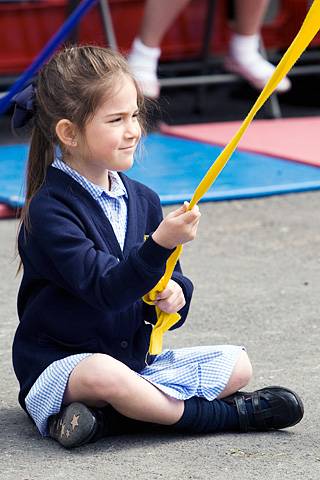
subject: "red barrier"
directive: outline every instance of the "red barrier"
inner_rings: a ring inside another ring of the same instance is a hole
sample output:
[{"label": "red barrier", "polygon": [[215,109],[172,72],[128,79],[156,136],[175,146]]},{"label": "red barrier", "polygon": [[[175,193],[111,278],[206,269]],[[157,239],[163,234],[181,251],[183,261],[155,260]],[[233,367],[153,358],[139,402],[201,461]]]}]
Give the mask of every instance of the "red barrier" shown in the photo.
[{"label": "red barrier", "polygon": [[0,202],[0,219],[2,219],[15,218],[17,215],[16,209],[14,209],[7,205],[5,204],[1,204]]},{"label": "red barrier", "polygon": [[[16,3],[0,3],[0,29],[1,33],[0,52],[0,74],[15,74],[20,73],[29,65],[45,44],[61,25],[66,18],[68,1],[64,0],[45,0]],[[164,38],[162,60],[183,60],[198,56],[201,50],[204,22],[206,15],[207,2],[203,0],[193,0],[183,12]],[[262,33],[266,47],[272,49],[283,49],[288,46],[298,30],[308,9],[308,0],[282,0],[278,11],[274,19],[263,26]],[[124,53],[128,50],[134,37],[138,30],[144,7],[144,0],[109,0],[110,8],[117,40],[120,48]],[[218,0],[214,21],[211,49],[213,53],[223,53],[226,49],[230,34],[230,30],[227,16],[226,0]],[[100,17],[99,9],[95,6],[81,23],[79,31],[79,42],[105,45],[105,38]],[[313,44],[320,44],[318,35]]]}]

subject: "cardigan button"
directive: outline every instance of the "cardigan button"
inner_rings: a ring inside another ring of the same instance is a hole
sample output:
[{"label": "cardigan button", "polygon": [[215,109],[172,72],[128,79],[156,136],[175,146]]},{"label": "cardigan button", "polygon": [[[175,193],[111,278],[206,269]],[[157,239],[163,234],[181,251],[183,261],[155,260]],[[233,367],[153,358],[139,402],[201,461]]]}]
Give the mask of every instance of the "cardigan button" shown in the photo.
[{"label": "cardigan button", "polygon": [[126,349],[128,346],[128,342],[124,340],[120,343],[121,348]]}]

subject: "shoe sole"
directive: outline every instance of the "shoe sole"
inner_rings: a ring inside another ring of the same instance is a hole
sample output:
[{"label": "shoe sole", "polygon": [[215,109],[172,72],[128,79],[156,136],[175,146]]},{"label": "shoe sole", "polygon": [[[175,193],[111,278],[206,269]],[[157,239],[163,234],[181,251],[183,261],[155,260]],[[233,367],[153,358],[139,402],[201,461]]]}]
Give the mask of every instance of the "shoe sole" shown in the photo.
[{"label": "shoe sole", "polygon": [[69,448],[79,447],[80,446],[90,442],[96,431],[97,427],[97,423],[95,418],[87,406],[81,403],[75,402],[67,406],[63,410],[59,415],[59,419],[54,427],[54,432],[49,434],[64,447]]}]

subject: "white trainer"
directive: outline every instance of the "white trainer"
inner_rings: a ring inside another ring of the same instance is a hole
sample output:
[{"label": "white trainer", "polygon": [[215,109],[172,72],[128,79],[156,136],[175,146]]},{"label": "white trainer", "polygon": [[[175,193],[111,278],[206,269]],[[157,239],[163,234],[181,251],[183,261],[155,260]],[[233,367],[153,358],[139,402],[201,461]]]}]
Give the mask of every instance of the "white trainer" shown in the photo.
[{"label": "white trainer", "polygon": [[[225,59],[224,64],[224,68],[228,71],[239,75],[248,81],[249,84],[258,90],[261,91],[275,70],[275,66],[270,63],[258,53],[251,55],[249,60],[243,61],[234,57],[229,54]],[[288,77],[284,77],[278,85],[275,91],[278,93],[284,93],[291,89],[291,82]]]}]

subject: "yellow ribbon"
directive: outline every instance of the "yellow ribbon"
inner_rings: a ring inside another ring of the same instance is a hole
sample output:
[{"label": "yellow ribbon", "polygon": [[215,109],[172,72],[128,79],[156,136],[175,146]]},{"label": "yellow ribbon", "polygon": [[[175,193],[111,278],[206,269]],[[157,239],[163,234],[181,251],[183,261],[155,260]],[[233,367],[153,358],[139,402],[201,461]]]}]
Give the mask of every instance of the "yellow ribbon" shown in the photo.
[{"label": "yellow ribbon", "polygon": [[[157,318],[157,321],[152,331],[149,348],[149,353],[153,355],[161,353],[163,341],[163,334],[176,323],[180,320],[181,316],[177,313],[173,313],[169,314],[160,310],[157,306],[155,306]],[[162,292],[170,280],[176,264],[182,252],[182,245],[178,245],[167,261],[165,274],[151,291],[142,298],[147,303],[152,305],[158,293]]]},{"label": "yellow ribbon", "polygon": [[[199,201],[212,185],[224,167],[236,148],[241,138],[257,113],[274,91],[279,83],[286,75],[318,32],[320,28],[320,0],[314,0],[298,33],[281,60],[250,111],[245,119],[236,133],[223,150],[209,169],[195,191],[189,205],[188,209],[192,209]],[[167,314],[156,307],[157,317],[157,322],[153,329],[150,341],[149,354],[159,354],[162,350],[163,334],[177,322],[180,318],[180,314]],[[171,276],[182,251],[182,245],[178,245],[167,261],[166,270],[164,275],[158,283],[143,299],[147,303],[153,304],[157,294],[165,288]]]}]

